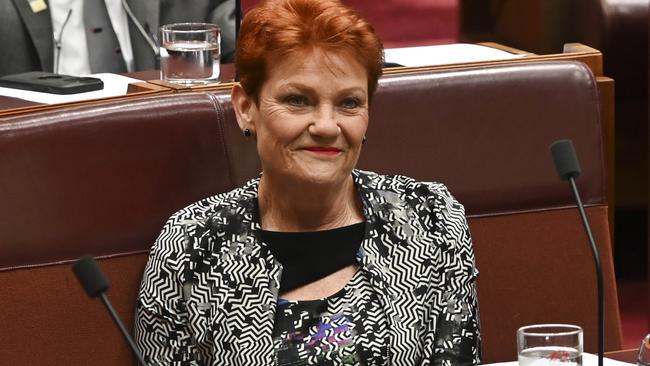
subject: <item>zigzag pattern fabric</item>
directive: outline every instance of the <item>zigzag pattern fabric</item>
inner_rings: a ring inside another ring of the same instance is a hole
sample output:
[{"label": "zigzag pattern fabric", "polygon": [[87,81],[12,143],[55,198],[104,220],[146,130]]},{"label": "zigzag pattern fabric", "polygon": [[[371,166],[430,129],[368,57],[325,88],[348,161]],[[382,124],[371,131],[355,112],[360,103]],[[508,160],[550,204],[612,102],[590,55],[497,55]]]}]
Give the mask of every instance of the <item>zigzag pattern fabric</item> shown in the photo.
[{"label": "zigzag pattern fabric", "polygon": [[325,299],[304,301],[286,300],[279,299],[274,328],[274,339],[278,366],[313,365],[384,365],[387,358],[387,325],[378,296],[372,289],[362,271],[357,271],[348,284],[336,294]]},{"label": "zigzag pattern fabric", "polygon": [[[179,211],[169,219],[151,251],[138,298],[135,331],[136,341],[147,362],[153,365],[278,365],[278,353],[273,334],[282,267],[260,239],[260,224],[257,200],[259,179],[254,179],[238,189],[202,200]],[[369,301],[376,296],[378,306],[367,312],[365,323],[379,325],[372,330],[375,338],[362,340],[362,352],[356,352],[355,365],[467,365],[480,363],[480,338],[476,280],[477,276],[470,234],[463,208],[442,184],[421,182],[402,176],[389,176],[355,170],[352,174],[361,200],[366,221],[366,232],[358,253],[359,273],[363,278],[353,296]],[[313,364],[338,365],[335,361],[313,358]],[[386,357],[363,357],[382,354]]]}]

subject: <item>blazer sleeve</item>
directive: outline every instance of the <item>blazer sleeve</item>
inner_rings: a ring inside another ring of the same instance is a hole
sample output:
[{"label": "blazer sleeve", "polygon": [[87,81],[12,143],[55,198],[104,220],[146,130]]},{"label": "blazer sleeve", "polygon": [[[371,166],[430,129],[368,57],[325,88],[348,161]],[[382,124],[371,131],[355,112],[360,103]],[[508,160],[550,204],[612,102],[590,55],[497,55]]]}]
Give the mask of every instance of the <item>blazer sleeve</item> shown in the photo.
[{"label": "blazer sleeve", "polygon": [[438,185],[432,189],[433,193],[429,198],[429,206],[433,211],[435,226],[435,234],[438,238],[439,248],[436,272],[436,284],[431,284],[426,306],[429,312],[424,331],[424,351],[422,365],[459,366],[480,364],[481,360],[481,343],[476,282],[478,274],[475,263],[472,241],[463,206],[453,198],[444,186]]},{"label": "blazer sleeve", "polygon": [[185,256],[184,247],[187,242],[184,225],[175,216],[168,221],[155,243],[150,253],[148,262],[145,268],[136,306],[135,333],[135,341],[147,364],[154,365],[207,365],[211,364],[209,357],[210,352],[198,346],[195,341],[196,338],[190,323],[191,315],[187,308],[183,289],[182,274],[182,269]]}]

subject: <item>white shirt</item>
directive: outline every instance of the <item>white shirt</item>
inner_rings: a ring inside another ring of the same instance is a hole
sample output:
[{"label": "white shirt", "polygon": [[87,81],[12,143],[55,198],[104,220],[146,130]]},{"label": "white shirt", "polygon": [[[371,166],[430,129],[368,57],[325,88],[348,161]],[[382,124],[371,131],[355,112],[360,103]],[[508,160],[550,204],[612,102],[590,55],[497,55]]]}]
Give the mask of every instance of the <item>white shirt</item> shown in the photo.
[{"label": "white shirt", "polygon": [[[70,75],[86,75],[91,73],[83,16],[83,0],[49,0],[49,4],[52,21],[54,40],[61,40],[61,46],[57,71],[57,55],[58,51],[55,44],[54,51],[54,62],[55,72]],[[117,37],[128,71],[132,71],[134,67],[133,54],[128,25],[127,15],[123,8],[120,0],[105,0],[110,20]],[[70,9],[72,9],[70,17],[61,34],[61,29]]]}]

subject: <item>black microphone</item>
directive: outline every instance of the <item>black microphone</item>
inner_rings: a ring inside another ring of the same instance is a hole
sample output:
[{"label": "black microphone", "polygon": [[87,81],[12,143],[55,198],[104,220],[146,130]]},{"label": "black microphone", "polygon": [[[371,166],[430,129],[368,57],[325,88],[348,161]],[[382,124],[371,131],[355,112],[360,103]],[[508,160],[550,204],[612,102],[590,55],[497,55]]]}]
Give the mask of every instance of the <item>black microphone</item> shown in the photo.
[{"label": "black microphone", "polygon": [[604,312],[603,277],[600,256],[589,224],[584,209],[575,181],[575,179],[580,175],[581,171],[572,140],[564,139],[555,142],[550,146],[555,166],[559,176],[563,180],[568,180],[572,188],[574,195],[593,254],[596,270],[597,279],[598,301],[598,365],[603,366],[604,338],[604,329],[605,325]]},{"label": "black microphone", "polygon": [[120,330],[123,336],[136,357],[140,365],[147,366],[143,358],[133,340],[126,329],[115,310],[109,301],[105,293],[109,289],[109,284],[106,278],[92,256],[84,256],[78,260],[73,264],[72,269],[75,275],[90,298],[99,297],[104,304],[111,316],[113,320]]}]

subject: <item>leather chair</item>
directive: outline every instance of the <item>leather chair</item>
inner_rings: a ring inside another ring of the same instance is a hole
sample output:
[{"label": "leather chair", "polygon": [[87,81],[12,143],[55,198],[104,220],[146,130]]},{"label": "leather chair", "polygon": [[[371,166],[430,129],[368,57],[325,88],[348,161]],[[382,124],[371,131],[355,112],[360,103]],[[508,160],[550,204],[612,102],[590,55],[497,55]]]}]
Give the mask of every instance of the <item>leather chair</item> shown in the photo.
[{"label": "leather chair", "polygon": [[97,256],[112,285],[108,295],[130,329],[133,322],[135,301],[148,251],[166,220],[175,210],[209,195],[231,189],[243,182],[237,167],[245,165],[250,173],[260,171],[254,147],[244,139],[227,144],[224,140],[233,140],[234,124],[225,123],[220,99],[212,95],[195,93],[141,98],[44,112],[0,120],[0,310],[0,364],[15,365],[126,365],[131,358],[130,351],[99,301],[88,299],[70,270],[71,261],[86,253]]},{"label": "leather chair", "polygon": [[608,222],[602,130],[599,118],[598,94],[594,78],[584,64],[569,62],[546,62],[448,72],[386,76],[372,106],[370,125],[359,166],[370,170],[410,175],[422,180],[443,181],[465,207],[474,241],[477,265],[480,272],[478,286],[483,342],[483,358],[486,363],[516,359],[515,331],[522,325],[539,323],[567,323],[581,325],[585,331],[585,351],[597,353],[597,305],[595,271],[587,240],[568,183],[560,181],[553,166],[548,146],[555,140],[568,137],[575,142],[583,173],[578,182],[599,248],[605,275],[606,350],[621,349],[622,338]]},{"label": "leather chair", "polygon": [[[128,349],[99,302],[89,300],[71,274],[69,264],[83,253],[95,254],[113,284],[108,294],[130,329],[132,325],[135,299],[147,253],[166,218],[178,208],[206,196],[226,191],[257,175],[260,169],[253,143],[240,136],[226,90],[207,93],[193,93],[137,98],[10,117],[0,120],[0,309],[0,359],[9,364],[124,365],[133,361]],[[371,109],[371,122],[359,167],[384,173],[396,173],[445,182],[467,209],[480,275],[478,284],[485,362],[516,360],[515,330],[526,323],[565,322],[584,326],[586,352],[596,352],[596,303],[593,264],[569,189],[554,173],[547,145],[557,138],[573,138],[584,169],[579,184],[603,259],[605,278],[608,350],[620,349],[621,335],[607,221],[606,189],[598,98],[594,77],[583,64],[568,62],[547,62],[485,68],[393,74],[382,78]]]}]

